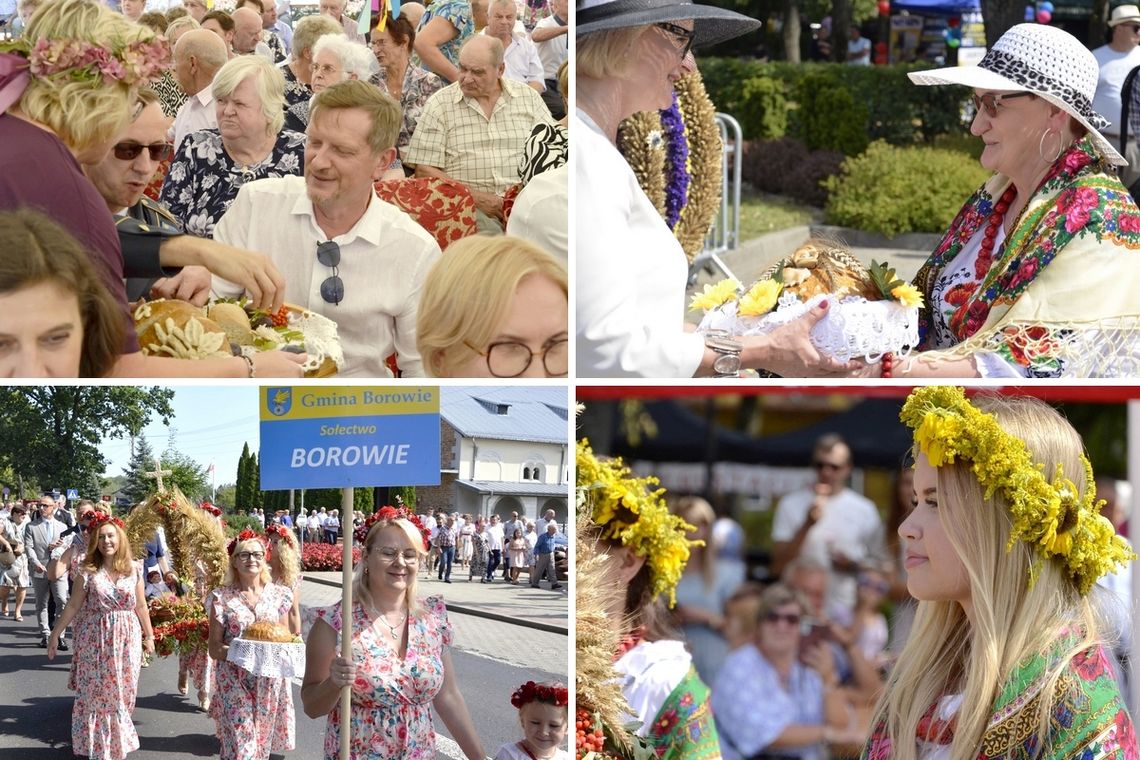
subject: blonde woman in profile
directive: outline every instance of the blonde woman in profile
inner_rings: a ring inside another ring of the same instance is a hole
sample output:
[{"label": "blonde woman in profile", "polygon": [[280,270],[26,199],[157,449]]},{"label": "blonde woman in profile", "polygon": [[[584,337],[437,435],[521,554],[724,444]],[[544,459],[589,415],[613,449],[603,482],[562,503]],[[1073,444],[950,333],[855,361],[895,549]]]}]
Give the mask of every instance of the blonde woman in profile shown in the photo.
[{"label": "blonde woman in profile", "polygon": [[454,243],[434,266],[426,279],[418,311],[417,346],[428,373],[437,377],[566,377],[568,368],[568,284],[566,271],[554,257],[525,240],[508,236],[473,236]]},{"label": "blonde woman in profile", "polygon": [[902,420],[915,431],[915,506],[898,530],[906,542],[907,587],[919,602],[912,632],[893,670],[871,725],[875,726],[862,756],[871,760],[1010,758],[1137,758],[1138,752],[1133,727],[1106,656],[1096,579],[1136,556],[1097,509],[1092,471],[1078,435],[1062,416],[1043,403],[1027,398],[978,397],[972,404],[961,388],[934,386],[914,391],[902,409]]}]

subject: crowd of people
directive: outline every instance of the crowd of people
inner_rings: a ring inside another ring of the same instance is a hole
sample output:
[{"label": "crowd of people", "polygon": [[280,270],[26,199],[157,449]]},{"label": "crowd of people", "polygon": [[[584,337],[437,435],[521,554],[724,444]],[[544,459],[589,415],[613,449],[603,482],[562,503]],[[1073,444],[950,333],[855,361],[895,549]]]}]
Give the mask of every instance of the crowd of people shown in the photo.
[{"label": "crowd of people", "polygon": [[[0,39],[0,163],[0,247],[16,252],[0,269],[0,328],[20,346],[0,358],[5,376],[300,376],[307,355],[275,350],[256,350],[187,337],[176,352],[138,345],[133,314],[139,299],[179,299],[199,306],[215,299],[245,297],[256,307],[275,313],[286,303],[335,321],[343,355],[338,374],[376,377],[437,375],[550,377],[567,375],[566,194],[567,1],[521,6],[513,0],[438,0],[428,8],[406,2],[397,16],[374,13],[366,37],[338,0],[321,3],[321,14],[286,23],[269,0],[246,0],[207,8],[197,1],[144,13],[132,1],[115,10],[94,0],[44,0],[11,39]],[[416,332],[432,325],[436,308],[464,326],[430,345],[448,361],[423,362]],[[427,292],[432,277],[473,282],[457,292]],[[48,299],[64,303],[62,311],[47,316],[24,305]],[[473,242],[475,255],[441,258],[441,248]],[[529,330],[517,332],[509,321],[521,312]],[[527,273],[514,276],[521,260],[529,261]]]},{"label": "crowd of people", "polygon": [[[835,434],[820,437],[811,456],[816,482],[777,501],[771,529],[772,553],[762,572],[745,573],[743,529],[699,498],[663,496],[653,479],[636,478],[620,461],[596,457],[586,441],[579,441],[578,466],[580,540],[577,565],[579,706],[600,715],[610,732],[631,715],[639,725],[628,739],[674,757],[768,758],[1007,757],[1140,756],[1128,706],[1132,546],[1116,531],[1125,520],[1112,480],[1095,479],[1080,437],[1058,412],[1033,398],[979,394],[969,399],[961,388],[934,386],[913,391],[902,409],[901,420],[914,431],[913,461],[899,475],[896,499],[882,510],[847,485],[853,466],[850,448]],[[594,657],[606,627],[617,658],[600,664]],[[621,684],[620,699],[602,693],[605,682]],[[605,609],[600,627],[589,615]]]},{"label": "crowd of people", "polygon": [[[230,648],[256,623],[304,641],[307,651],[301,697],[304,711],[311,717],[329,715],[324,756],[339,757],[340,688],[353,685],[351,724],[353,755],[434,758],[436,753],[432,714],[438,714],[469,759],[487,757],[458,687],[449,652],[453,635],[441,595],[418,596],[419,569],[452,549],[441,536],[456,535],[452,517],[420,517],[403,508],[383,507],[355,528],[363,556],[354,571],[353,659],[336,657],[341,605],[317,609],[312,630],[303,631],[300,610],[299,538],[277,512],[260,531],[245,529],[225,544],[221,511],[208,503],[184,506],[205,529],[203,541],[219,544],[225,575],[210,584],[209,552],[194,551],[193,578],[180,579],[168,571],[171,556],[159,531],[140,551],[131,546],[130,526],[114,514],[109,504],[80,500],[73,512],[49,493],[35,503],[35,518],[29,523],[24,502],[5,503],[0,511],[0,558],[4,617],[20,616],[30,578],[36,581],[37,622],[49,660],[70,649],[68,632],[83,657],[72,657],[68,687],[76,692],[72,724],[72,749],[77,755],[108,760],[122,758],[141,747],[132,719],[140,671],[155,652],[155,630],[148,601],[177,597],[202,603],[208,631],[203,649],[180,651],[178,691],[185,696],[193,683],[200,706],[214,720],[222,759],[252,760],[295,748],[295,714],[290,677],[267,674],[260,660],[254,668],[243,653],[231,657]],[[526,683],[515,692],[510,703],[520,712],[520,740],[501,746],[495,758],[567,758],[568,699],[565,685]],[[552,534],[557,528],[552,511],[541,518]]]}]

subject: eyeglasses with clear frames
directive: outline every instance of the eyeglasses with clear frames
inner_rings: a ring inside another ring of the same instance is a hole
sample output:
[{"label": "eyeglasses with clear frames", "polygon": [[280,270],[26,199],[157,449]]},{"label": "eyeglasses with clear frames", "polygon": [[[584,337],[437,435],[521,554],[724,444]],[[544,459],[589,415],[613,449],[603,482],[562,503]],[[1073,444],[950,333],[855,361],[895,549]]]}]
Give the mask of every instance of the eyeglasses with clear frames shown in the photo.
[{"label": "eyeglasses with clear frames", "polygon": [[678,49],[681,59],[684,59],[690,51],[694,41],[695,31],[670,22],[659,22],[653,25],[662,30],[670,39],[676,43],[681,43],[682,47]]},{"label": "eyeglasses with clear frames", "polygon": [[395,562],[397,557],[401,557],[405,564],[414,564],[418,562],[419,558],[419,554],[414,549],[410,549],[401,551],[391,547],[380,547],[377,552],[383,562],[390,563]]},{"label": "eyeglasses with clear frames", "polygon": [[[492,343],[485,351],[481,351],[465,340],[465,345],[474,352],[485,357],[488,369],[492,376],[503,378],[517,377],[525,373],[530,366],[536,354],[530,347],[522,343],[510,341]],[[548,377],[565,377],[568,373],[568,338],[558,338],[547,342],[540,353],[544,369]]]}]

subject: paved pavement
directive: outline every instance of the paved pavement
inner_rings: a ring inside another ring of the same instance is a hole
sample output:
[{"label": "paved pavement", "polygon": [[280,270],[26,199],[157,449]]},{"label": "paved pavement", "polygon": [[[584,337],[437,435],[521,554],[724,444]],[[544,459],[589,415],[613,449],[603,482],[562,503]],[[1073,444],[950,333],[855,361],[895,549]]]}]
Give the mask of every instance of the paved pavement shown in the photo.
[{"label": "paved pavement", "polygon": [[[451,584],[421,579],[420,594],[443,594],[454,630],[452,657],[459,685],[486,752],[493,755],[502,743],[518,740],[518,715],[508,702],[514,687],[527,680],[568,682],[567,593],[512,586],[498,581],[490,585],[456,580]],[[70,749],[70,721],[74,695],[66,686],[71,653],[59,655],[53,663],[46,660],[34,624],[34,607],[29,597],[22,623],[0,618],[0,760],[62,760],[73,756]],[[219,755],[213,723],[191,700],[176,693],[177,659],[161,658],[141,673],[134,720],[140,736],[141,749],[129,757],[144,760],[188,760]],[[274,760],[307,760],[321,758],[326,719],[307,719],[300,707],[299,678],[293,684],[296,719],[297,748]],[[313,574],[302,582],[302,611],[309,618],[313,609],[340,600],[339,573]],[[462,759],[462,753],[437,717],[437,760]],[[562,632],[538,629],[535,625],[556,628],[560,624]]]}]

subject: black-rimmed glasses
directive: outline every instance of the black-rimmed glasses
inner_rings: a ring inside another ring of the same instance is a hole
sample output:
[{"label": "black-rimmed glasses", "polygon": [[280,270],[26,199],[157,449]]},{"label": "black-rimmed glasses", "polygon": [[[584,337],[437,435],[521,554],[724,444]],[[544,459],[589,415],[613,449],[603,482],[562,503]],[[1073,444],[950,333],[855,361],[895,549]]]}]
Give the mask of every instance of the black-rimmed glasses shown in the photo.
[{"label": "black-rimmed glasses", "polygon": [[682,47],[679,50],[680,56],[683,60],[690,51],[694,42],[695,31],[669,22],[659,22],[653,25],[660,29],[675,42],[681,43]]},{"label": "black-rimmed glasses", "polygon": [[338,244],[332,241],[327,241],[317,244],[317,256],[319,263],[332,269],[332,274],[321,283],[320,293],[323,300],[337,306],[344,298],[344,285],[342,280],[339,276],[338,268],[341,258],[341,252]]},{"label": "black-rimmed glasses", "polygon": [[148,150],[151,160],[159,162],[172,158],[173,153],[173,146],[169,143],[162,142],[145,145],[130,141],[126,141],[114,145],[112,150],[115,158],[125,161],[132,161],[144,150]]},{"label": "black-rimmed glasses", "polygon": [[[468,348],[480,355],[485,357],[488,369],[492,376],[502,378],[511,378],[520,376],[530,367],[536,353],[527,345],[512,341],[497,342],[490,345],[484,353],[465,341]],[[568,338],[560,338],[546,342],[540,354],[546,374],[551,377],[565,377],[568,373]]]},{"label": "black-rimmed glasses", "polygon": [[997,105],[1005,100],[1021,97],[1031,96],[1035,93],[1027,92],[1014,93],[1001,95],[993,93],[987,93],[981,96],[973,94],[973,102],[976,110],[980,112],[983,108],[988,117],[993,118],[997,117]]}]

